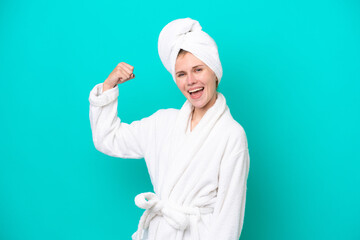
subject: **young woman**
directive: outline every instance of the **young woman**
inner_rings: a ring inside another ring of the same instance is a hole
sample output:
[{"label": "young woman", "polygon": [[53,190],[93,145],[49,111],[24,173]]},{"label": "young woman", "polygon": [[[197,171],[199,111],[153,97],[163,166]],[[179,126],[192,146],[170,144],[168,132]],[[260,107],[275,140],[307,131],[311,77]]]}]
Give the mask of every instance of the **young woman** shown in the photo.
[{"label": "young woman", "polygon": [[181,109],[161,109],[150,116],[129,124],[122,122],[117,113],[117,99],[119,95],[119,84],[134,78],[134,67],[124,62],[118,64],[105,81],[96,85],[90,92],[90,120],[95,148],[108,155],[121,158],[144,158],[154,187],[154,192],[142,193],[136,196],[135,202],[138,207],[146,209],[139,222],[138,229],[132,236],[133,240],[147,239],[152,240],[238,240],[242,229],[244,216],[247,184],[250,160],[247,139],[243,128],[231,115],[224,96],[216,90],[222,76],[222,68],[219,57],[217,45],[211,37],[203,31],[198,21],[188,18],[174,20],[167,24],[160,33],[158,44],[159,55],[165,67],[171,74],[179,89],[187,99]]}]

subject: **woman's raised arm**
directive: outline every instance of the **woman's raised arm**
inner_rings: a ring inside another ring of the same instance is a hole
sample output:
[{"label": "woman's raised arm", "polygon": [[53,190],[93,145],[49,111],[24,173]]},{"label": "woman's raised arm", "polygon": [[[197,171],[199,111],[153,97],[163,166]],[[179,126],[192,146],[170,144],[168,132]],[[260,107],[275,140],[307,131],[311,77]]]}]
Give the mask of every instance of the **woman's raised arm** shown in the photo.
[{"label": "woman's raised arm", "polygon": [[134,78],[133,69],[131,66],[125,63],[120,63],[116,67],[105,81],[104,83],[99,83],[91,90],[89,98],[90,106],[89,114],[93,140],[95,148],[101,152],[111,156],[123,158],[144,158],[146,148],[153,135],[156,117],[156,114],[131,123],[132,124],[123,123],[118,116],[117,108],[118,104],[119,89],[118,84]]}]

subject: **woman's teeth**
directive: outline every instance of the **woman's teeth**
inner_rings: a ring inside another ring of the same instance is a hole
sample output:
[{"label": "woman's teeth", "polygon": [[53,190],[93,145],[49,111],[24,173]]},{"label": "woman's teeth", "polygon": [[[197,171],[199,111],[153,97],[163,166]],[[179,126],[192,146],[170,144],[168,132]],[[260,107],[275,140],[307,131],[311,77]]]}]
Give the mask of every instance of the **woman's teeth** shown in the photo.
[{"label": "woman's teeth", "polygon": [[203,88],[199,88],[189,91],[190,95],[191,94],[195,92],[197,92],[202,90],[205,88],[201,87]]}]

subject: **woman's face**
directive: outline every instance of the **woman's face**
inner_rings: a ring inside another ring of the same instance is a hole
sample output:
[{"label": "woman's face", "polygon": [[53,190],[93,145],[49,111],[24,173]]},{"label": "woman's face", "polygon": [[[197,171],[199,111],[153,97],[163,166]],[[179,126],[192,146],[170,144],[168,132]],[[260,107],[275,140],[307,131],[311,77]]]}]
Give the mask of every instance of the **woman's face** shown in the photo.
[{"label": "woman's face", "polygon": [[195,108],[202,109],[208,109],[215,102],[216,98],[216,81],[217,79],[215,74],[207,65],[189,52],[185,52],[187,53],[179,55],[176,61],[175,68],[175,73],[176,83],[178,87],[183,94]]}]

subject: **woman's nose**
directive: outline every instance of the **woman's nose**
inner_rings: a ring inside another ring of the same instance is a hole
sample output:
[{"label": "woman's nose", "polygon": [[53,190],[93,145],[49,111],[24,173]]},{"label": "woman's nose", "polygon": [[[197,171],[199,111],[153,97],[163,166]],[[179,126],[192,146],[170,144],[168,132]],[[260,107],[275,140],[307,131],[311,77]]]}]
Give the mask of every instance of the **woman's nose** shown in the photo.
[{"label": "woman's nose", "polygon": [[192,73],[188,74],[187,80],[188,84],[188,85],[192,85],[192,84],[196,83],[196,79],[193,73]]}]

